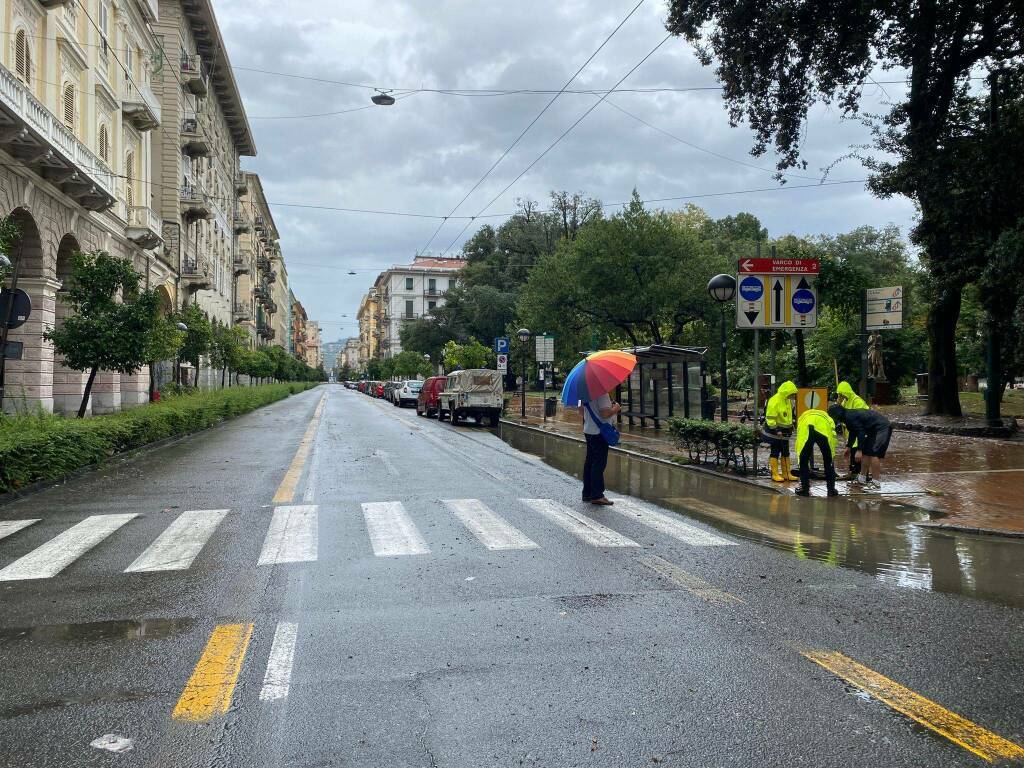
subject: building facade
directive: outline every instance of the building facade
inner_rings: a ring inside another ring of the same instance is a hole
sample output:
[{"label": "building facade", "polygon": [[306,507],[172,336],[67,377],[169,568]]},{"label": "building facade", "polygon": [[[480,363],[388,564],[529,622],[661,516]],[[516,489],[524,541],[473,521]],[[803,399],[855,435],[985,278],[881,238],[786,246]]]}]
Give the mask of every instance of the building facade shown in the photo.
[{"label": "building facade", "polygon": [[253,346],[286,345],[284,337],[278,337],[273,320],[279,309],[271,286],[278,279],[272,264],[272,256],[279,253],[278,232],[265,197],[260,177],[252,173],[244,173],[239,188],[243,190],[235,209],[235,251],[234,322],[246,329],[252,339]]},{"label": "building facade", "polygon": [[323,355],[321,333],[320,327],[318,321],[308,321],[306,325],[305,363],[312,368],[316,368],[323,364]]},{"label": "building facade", "polygon": [[425,257],[416,256],[412,264],[394,267],[381,273],[374,284],[377,301],[377,323],[379,347],[376,353],[369,356],[389,358],[401,353],[400,330],[407,321],[423,317],[432,310],[443,305],[446,292],[456,284],[459,272],[465,263],[463,259],[457,258]]},{"label": "building facade", "polygon": [[292,314],[290,332],[290,350],[293,355],[305,363],[306,357],[307,322],[308,320],[307,315],[301,302],[294,300],[292,307]]},{"label": "building facade", "polygon": [[379,355],[380,330],[378,326],[378,300],[376,288],[372,288],[362,297],[357,314],[357,318],[359,330],[359,346],[358,369],[364,372],[369,361]]}]

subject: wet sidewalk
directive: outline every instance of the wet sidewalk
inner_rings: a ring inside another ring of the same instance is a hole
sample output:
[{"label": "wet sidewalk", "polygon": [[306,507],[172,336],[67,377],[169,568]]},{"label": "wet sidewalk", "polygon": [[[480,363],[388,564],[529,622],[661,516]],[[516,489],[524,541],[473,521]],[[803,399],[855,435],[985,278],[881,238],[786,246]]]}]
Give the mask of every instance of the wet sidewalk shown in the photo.
[{"label": "wet sidewalk", "polygon": [[[863,498],[880,498],[924,509],[932,514],[932,521],[918,524],[962,531],[1024,537],[1024,439],[1006,440],[966,437],[897,430],[893,435],[885,467],[882,492],[870,491],[842,482],[838,484],[840,494]],[[620,448],[683,464],[688,463],[685,451],[677,450],[666,430],[629,426],[623,419]],[[583,432],[578,414],[559,407],[555,418],[544,421],[541,400],[528,397],[526,425],[579,438]],[[796,483],[773,483],[766,473],[768,454],[766,445],[758,453],[761,472],[757,477],[721,472],[776,492],[796,488]],[[513,398],[506,412],[506,420],[521,424],[518,398]],[[813,481],[812,495],[824,496],[826,488],[823,481]]]}]

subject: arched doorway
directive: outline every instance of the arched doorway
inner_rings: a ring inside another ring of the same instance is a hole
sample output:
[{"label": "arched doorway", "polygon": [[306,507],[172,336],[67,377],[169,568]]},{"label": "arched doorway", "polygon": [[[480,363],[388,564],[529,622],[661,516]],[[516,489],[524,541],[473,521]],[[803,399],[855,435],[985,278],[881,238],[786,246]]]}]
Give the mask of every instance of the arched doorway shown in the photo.
[{"label": "arched doorway", "polygon": [[48,362],[52,361],[53,347],[43,339],[43,332],[53,321],[53,306],[56,284],[47,278],[42,239],[36,223],[28,209],[16,208],[8,218],[16,225],[18,233],[12,242],[9,257],[14,267],[4,286],[9,288],[16,281],[18,288],[28,293],[32,300],[32,313],[25,324],[8,332],[7,340],[23,344],[22,360],[0,360],[0,407],[7,412],[29,412],[40,406],[48,412],[53,409],[52,376]]},{"label": "arched doorway", "polygon": [[[72,369],[65,366],[60,356],[55,354],[53,386],[54,412],[77,414],[89,373]],[[68,297],[68,291],[71,287],[72,267],[72,256],[80,251],[80,245],[75,236],[69,233],[64,235],[59,244],[56,257],[55,277],[60,285],[56,292],[54,325],[58,329],[73,312]]]}]

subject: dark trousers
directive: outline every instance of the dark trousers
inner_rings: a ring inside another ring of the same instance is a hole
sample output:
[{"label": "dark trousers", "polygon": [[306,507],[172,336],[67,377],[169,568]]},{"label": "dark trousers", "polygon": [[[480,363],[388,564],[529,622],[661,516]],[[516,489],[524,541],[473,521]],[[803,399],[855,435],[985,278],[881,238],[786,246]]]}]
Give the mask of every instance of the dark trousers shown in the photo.
[{"label": "dark trousers", "polygon": [[607,463],[609,446],[600,434],[596,435],[586,434],[586,456],[583,471],[583,485],[582,500],[587,501],[602,498],[605,492],[604,475]]},{"label": "dark trousers", "polygon": [[789,458],[790,454],[788,436],[785,431],[778,429],[767,429],[769,435],[776,435],[779,437],[772,437],[769,441],[771,458],[781,458],[779,457]]},{"label": "dark trousers", "polygon": [[810,467],[815,445],[820,449],[824,465],[827,487],[830,491],[835,489],[836,477],[835,469],[831,447],[827,438],[816,431],[811,426],[806,443],[802,448],[799,458],[799,476],[801,489],[810,490]]}]

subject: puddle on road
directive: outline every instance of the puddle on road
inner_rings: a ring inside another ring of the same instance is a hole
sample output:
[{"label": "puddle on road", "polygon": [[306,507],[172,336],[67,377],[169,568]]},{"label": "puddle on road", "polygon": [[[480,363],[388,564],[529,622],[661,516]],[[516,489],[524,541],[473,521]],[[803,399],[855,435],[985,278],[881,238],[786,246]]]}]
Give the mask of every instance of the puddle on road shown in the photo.
[{"label": "puddle on road", "polygon": [[190,630],[197,621],[192,618],[174,618],[168,619],[123,620],[43,625],[32,627],[0,628],[0,643],[27,640],[52,643],[69,642],[77,644],[84,642],[112,640],[161,639]]},{"label": "puddle on road", "polygon": [[[917,526],[912,523],[930,520],[928,512],[909,506],[906,497],[898,501],[802,498],[774,493],[721,478],[611,452],[605,481],[610,490],[644,499],[702,521],[725,532],[800,556],[866,572],[884,582],[905,587],[971,595],[1010,605],[1024,606],[1024,540],[956,533]],[[501,423],[500,437],[511,446],[539,457],[549,465],[579,478],[585,447],[578,442]]]}]

